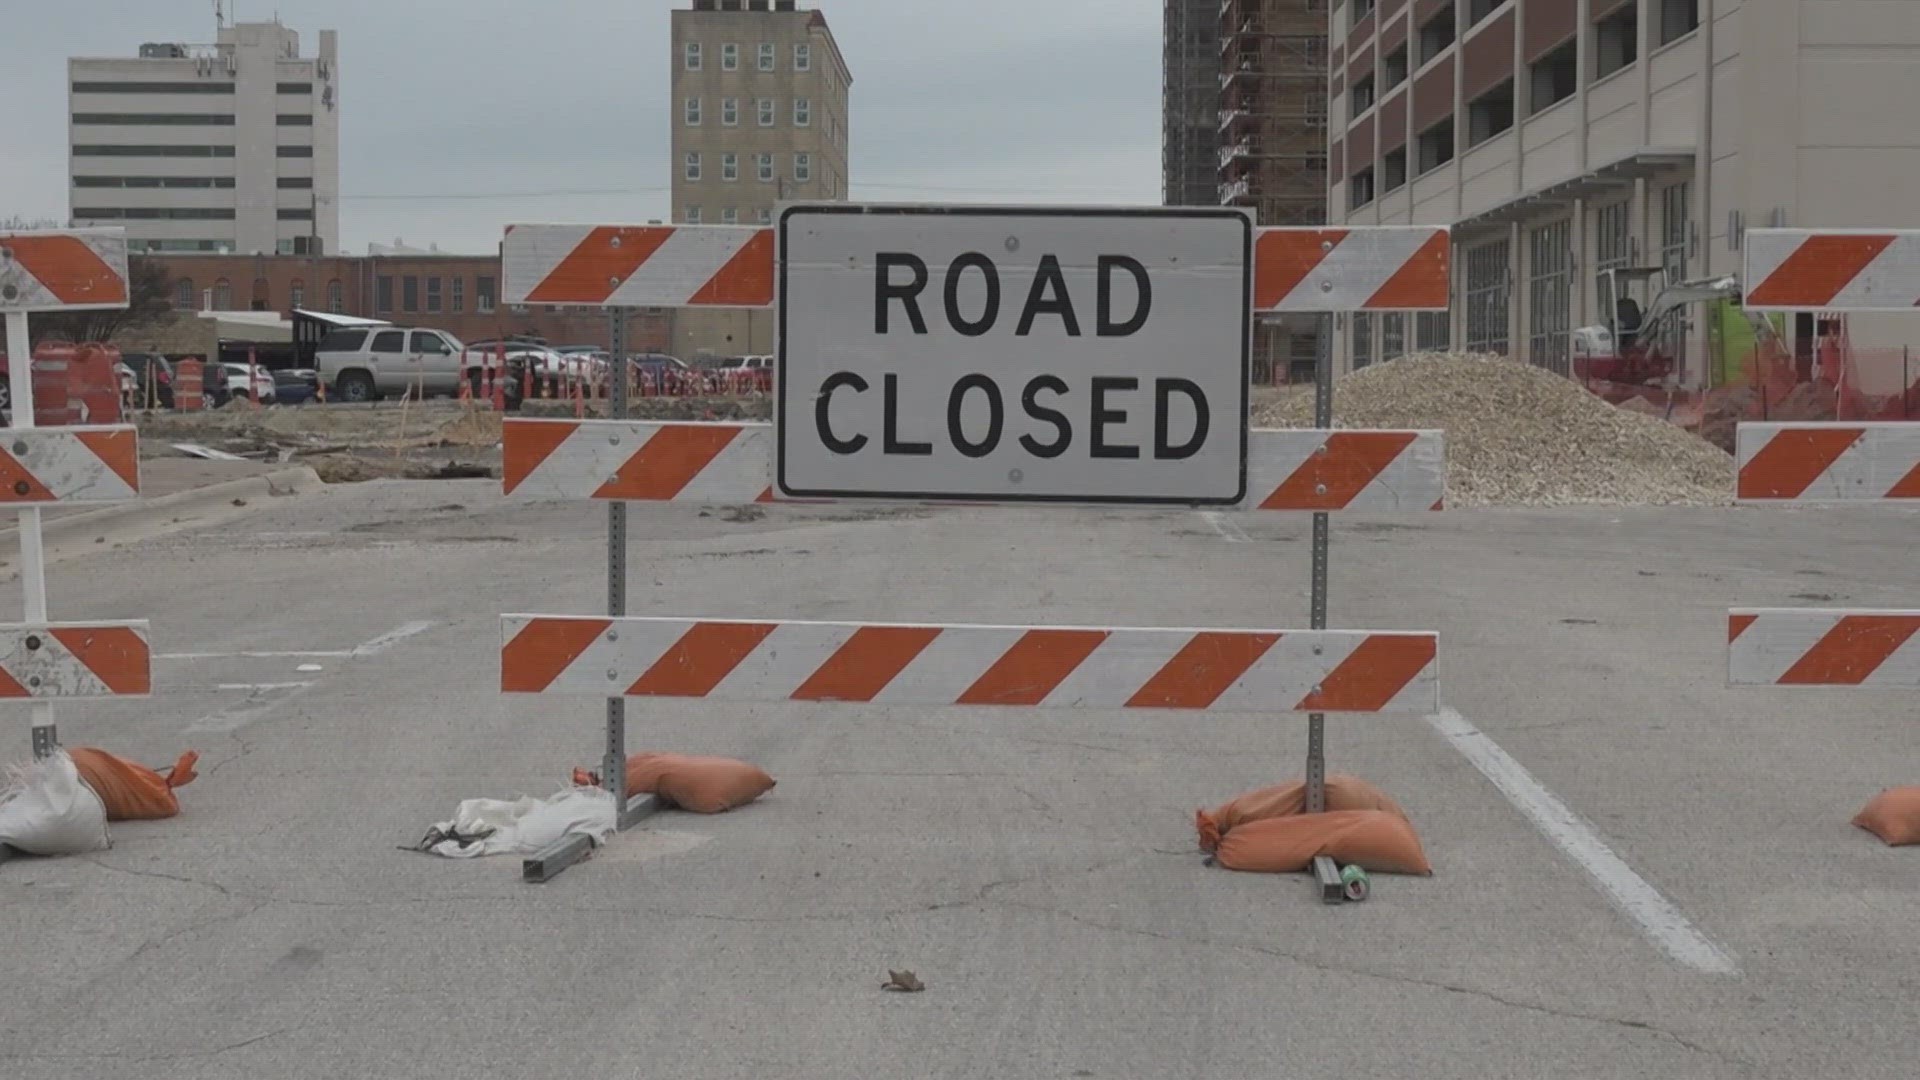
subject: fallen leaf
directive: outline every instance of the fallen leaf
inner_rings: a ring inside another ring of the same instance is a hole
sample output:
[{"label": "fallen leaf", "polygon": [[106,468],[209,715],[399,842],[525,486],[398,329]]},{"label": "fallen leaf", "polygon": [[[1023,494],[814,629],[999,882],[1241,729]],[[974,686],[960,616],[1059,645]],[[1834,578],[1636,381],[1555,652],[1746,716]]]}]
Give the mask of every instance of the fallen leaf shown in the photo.
[{"label": "fallen leaf", "polygon": [[922,992],[926,987],[911,970],[896,971],[889,969],[889,980],[883,984],[882,989],[903,992]]}]

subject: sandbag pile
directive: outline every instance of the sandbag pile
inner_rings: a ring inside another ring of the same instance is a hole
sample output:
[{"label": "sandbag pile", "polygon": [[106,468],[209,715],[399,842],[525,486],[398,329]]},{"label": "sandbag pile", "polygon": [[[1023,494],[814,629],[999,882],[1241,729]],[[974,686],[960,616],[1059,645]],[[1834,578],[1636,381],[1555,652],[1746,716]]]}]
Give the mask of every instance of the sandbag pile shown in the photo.
[{"label": "sandbag pile", "polygon": [[166,775],[99,749],[81,747],[68,751],[80,775],[101,800],[109,822],[167,819],[178,815],[181,809],[173,790],[194,781],[198,752],[188,751],[180,756]]},{"label": "sandbag pile", "polygon": [[100,797],[84,781],[72,757],[66,751],[58,751],[43,759],[8,768],[0,779],[0,844],[31,855],[48,856],[79,854],[108,849],[111,845],[107,825],[107,811]]},{"label": "sandbag pile", "polygon": [[1305,782],[1295,781],[1246,793],[1210,811],[1196,811],[1195,822],[1200,846],[1225,868],[1249,872],[1292,873],[1307,870],[1316,856],[1327,855],[1343,865],[1358,865],[1370,872],[1430,875],[1431,866],[1404,810],[1379,788],[1352,776],[1332,775],[1325,781],[1326,813],[1305,813]]},{"label": "sandbag pile", "polygon": [[[776,781],[761,768],[733,759],[644,751],[627,757],[625,768],[627,798],[649,793],[676,807],[700,814],[718,814],[752,803],[776,785]],[[598,773],[576,767],[571,778],[575,786],[596,787],[601,783]]]}]

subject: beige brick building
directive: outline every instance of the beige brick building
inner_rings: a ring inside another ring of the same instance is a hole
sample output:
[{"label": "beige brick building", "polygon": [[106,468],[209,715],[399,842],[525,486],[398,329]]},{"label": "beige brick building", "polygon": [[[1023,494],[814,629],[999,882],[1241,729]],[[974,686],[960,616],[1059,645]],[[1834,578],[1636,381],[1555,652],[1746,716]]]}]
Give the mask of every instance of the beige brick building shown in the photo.
[{"label": "beige brick building", "polygon": [[[848,187],[848,100],[852,77],[823,15],[819,10],[799,10],[794,0],[693,0],[692,8],[672,12],[672,212],[676,223],[766,225],[781,200],[845,200]],[[771,312],[724,312],[684,310],[675,321],[674,351],[690,363],[701,357],[772,353],[774,325]]]}]

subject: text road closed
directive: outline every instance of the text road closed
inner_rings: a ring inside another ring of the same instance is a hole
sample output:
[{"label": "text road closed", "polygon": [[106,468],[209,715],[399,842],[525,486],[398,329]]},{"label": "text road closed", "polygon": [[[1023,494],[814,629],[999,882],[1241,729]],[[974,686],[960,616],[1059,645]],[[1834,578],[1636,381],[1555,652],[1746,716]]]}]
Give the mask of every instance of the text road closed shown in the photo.
[{"label": "text road closed", "polygon": [[781,216],[779,485],[787,496],[1228,504],[1242,498],[1245,467],[1252,221],[1236,211],[1032,211],[1028,210],[794,207]]}]

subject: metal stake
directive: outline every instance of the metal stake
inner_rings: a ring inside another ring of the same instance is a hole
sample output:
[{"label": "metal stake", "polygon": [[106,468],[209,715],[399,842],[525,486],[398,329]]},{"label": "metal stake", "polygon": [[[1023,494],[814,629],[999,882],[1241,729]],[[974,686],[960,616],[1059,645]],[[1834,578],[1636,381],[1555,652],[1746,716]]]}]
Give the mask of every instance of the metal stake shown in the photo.
[{"label": "metal stake", "polygon": [[[1328,512],[1314,512],[1312,522],[1312,562],[1310,628],[1316,630],[1327,629],[1327,607],[1330,522]],[[1315,396],[1314,421],[1315,427],[1324,429],[1332,426],[1333,385],[1331,352],[1334,317],[1329,314],[1316,319]],[[1319,813],[1325,810],[1325,715],[1313,712],[1308,719],[1308,755],[1306,773],[1306,813]]]},{"label": "metal stake", "polygon": [[[42,513],[39,507],[23,507],[17,511],[21,554],[21,574],[24,602],[23,621],[29,624],[44,623],[49,619],[42,538]],[[35,426],[29,327],[27,312],[8,311],[5,317],[13,429],[26,430]],[[36,700],[31,705],[33,754],[36,760],[50,756],[59,745],[52,701]]]}]

